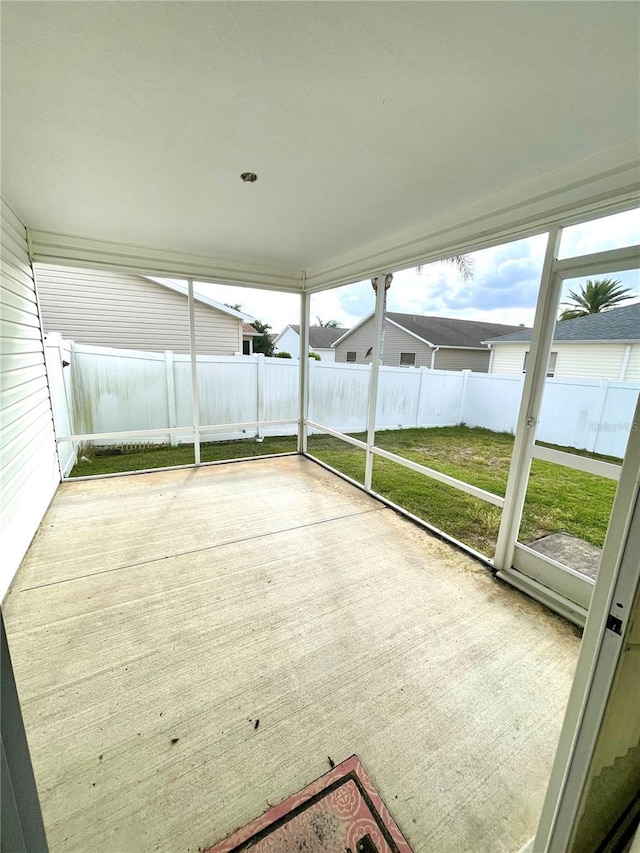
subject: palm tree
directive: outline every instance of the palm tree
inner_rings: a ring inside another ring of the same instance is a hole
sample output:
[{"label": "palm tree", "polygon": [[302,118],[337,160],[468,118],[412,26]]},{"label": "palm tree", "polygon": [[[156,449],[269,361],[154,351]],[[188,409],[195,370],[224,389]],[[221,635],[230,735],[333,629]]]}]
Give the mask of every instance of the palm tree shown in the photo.
[{"label": "palm tree", "polygon": [[619,280],[608,279],[587,280],[586,285],[581,285],[578,294],[574,291],[569,292],[570,301],[561,304],[570,306],[560,313],[559,319],[562,321],[592,314],[600,313],[616,306],[620,303],[631,298],[633,294],[631,288],[624,288]]},{"label": "palm tree", "polygon": [[[464,254],[444,259],[439,263],[448,263],[455,266],[465,282],[473,280],[474,274],[474,266],[473,259],[468,255]],[[382,363],[384,347],[385,321],[387,310],[387,292],[391,285],[394,274],[390,273],[385,275],[385,291],[383,305],[383,311],[382,330],[380,354],[380,363]],[[374,292],[377,292],[377,287],[378,279],[374,277],[371,281]],[[416,267],[418,274],[422,273],[423,267],[421,264]],[[369,356],[374,351],[372,346],[367,352],[365,358]]]},{"label": "palm tree", "polygon": [[334,320],[324,321],[317,315],[316,316],[317,321],[319,327],[324,328],[342,328],[342,324],[338,321]]}]

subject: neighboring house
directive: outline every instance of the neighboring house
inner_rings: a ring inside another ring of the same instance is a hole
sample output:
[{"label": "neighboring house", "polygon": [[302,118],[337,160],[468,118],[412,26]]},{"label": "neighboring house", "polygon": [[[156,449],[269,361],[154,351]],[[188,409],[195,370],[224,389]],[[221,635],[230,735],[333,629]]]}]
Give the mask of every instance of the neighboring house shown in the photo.
[{"label": "neighboring house", "polygon": [[[580,378],[603,379],[631,382],[640,382],[640,302],[631,305],[556,323],[547,375],[562,378]],[[519,374],[524,372],[532,334],[532,329],[524,329],[506,336],[489,338],[485,341],[492,349],[490,373]]]},{"label": "neighboring house", "polygon": [[[101,346],[152,351],[172,350],[181,353],[189,353],[189,327],[187,289],[183,283],[103,270],[92,270],[36,265],[35,272],[44,332],[58,332],[65,338],[81,343]],[[217,355],[250,354],[255,330],[246,323],[247,315],[200,295],[195,295],[194,310],[197,351],[202,354]]]},{"label": "neighboring house", "polygon": [[[424,367],[456,371],[466,369],[478,372],[489,372],[490,350],[483,341],[488,337],[502,335],[514,331],[520,327],[477,321],[387,312],[385,319],[384,346],[382,364],[389,366]],[[370,363],[374,336],[374,314],[372,313],[338,339],[334,345],[337,362]]]},{"label": "neighboring house", "polygon": [[[318,353],[323,361],[335,361],[335,351],[332,345],[348,331],[343,328],[336,328],[320,326],[310,326],[309,332],[310,340],[309,350]],[[275,339],[276,352],[288,352],[295,358],[299,358],[300,346],[300,325],[289,324]]]},{"label": "neighboring house", "polygon": [[259,337],[261,333],[258,332],[250,323],[244,322],[242,325],[242,332],[243,340],[242,351],[243,355],[253,355],[253,341],[255,337]]}]

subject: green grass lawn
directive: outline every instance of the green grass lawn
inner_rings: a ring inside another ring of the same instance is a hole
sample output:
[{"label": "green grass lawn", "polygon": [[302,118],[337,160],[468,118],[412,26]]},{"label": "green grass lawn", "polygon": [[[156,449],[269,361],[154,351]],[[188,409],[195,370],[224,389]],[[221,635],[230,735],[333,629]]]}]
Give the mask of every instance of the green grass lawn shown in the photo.
[{"label": "green grass lawn", "polygon": [[[600,547],[603,543],[616,487],[614,481],[534,459],[519,538],[525,543],[552,532],[567,532]],[[378,446],[504,497],[513,444],[513,435],[460,426],[431,429],[382,430],[375,437]],[[375,491],[437,527],[489,556],[493,555],[500,519],[499,508],[386,460],[375,458],[374,463],[373,487]],[[78,462],[70,476],[128,471],[193,463],[193,447],[162,447],[108,456],[95,456],[88,462]],[[296,451],[296,437],[268,437],[259,443],[252,439],[201,444],[202,462]],[[364,478],[365,452],[330,436],[312,435],[309,439],[309,452],[361,483]]]}]

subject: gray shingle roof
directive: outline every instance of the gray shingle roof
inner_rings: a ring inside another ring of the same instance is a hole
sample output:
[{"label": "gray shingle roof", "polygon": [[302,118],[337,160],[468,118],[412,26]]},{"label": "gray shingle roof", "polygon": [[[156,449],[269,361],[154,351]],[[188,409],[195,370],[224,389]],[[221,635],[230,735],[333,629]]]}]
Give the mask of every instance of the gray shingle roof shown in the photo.
[{"label": "gray shingle roof", "polygon": [[[570,320],[556,322],[553,341],[640,341],[640,302],[634,304],[605,311]],[[486,338],[488,342],[494,343],[509,342],[527,342],[531,340],[532,334],[532,329],[523,329],[518,332],[500,337]]]},{"label": "gray shingle roof", "polygon": [[483,342],[490,338],[507,334],[521,328],[517,326],[500,324],[487,322],[430,316],[424,316],[392,312],[387,312],[387,318],[393,321],[407,330],[437,346],[442,346],[480,348],[484,346]]},{"label": "gray shingle roof", "polygon": [[[330,348],[335,341],[346,333],[349,330],[345,328],[337,328],[314,326],[310,326],[309,333],[310,337],[309,342],[312,349],[319,348]],[[300,326],[291,324],[289,327],[299,334],[300,332]]]}]

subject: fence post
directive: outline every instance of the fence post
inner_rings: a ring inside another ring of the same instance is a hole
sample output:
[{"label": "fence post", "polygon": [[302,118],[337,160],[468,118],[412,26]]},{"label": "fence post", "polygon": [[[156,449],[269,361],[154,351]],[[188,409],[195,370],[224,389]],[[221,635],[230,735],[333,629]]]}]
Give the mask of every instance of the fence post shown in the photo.
[{"label": "fence post", "polygon": [[462,371],[463,378],[462,381],[462,386],[460,400],[460,406],[458,420],[458,425],[459,425],[465,422],[464,418],[466,399],[470,370],[467,369]]},{"label": "fence post", "polygon": [[[594,402],[595,404],[593,408],[595,415],[593,419],[589,421],[588,429],[590,434],[587,449],[591,452],[596,452],[597,443],[602,419],[605,411],[607,396],[610,384],[610,379],[600,380],[599,387],[599,392],[598,396]],[[592,434],[593,440],[590,439]]]},{"label": "fence post", "polygon": [[264,438],[260,432],[260,423],[262,419],[263,398],[264,368],[264,360],[265,356],[262,352],[256,355],[257,360],[256,365],[256,419],[257,423],[256,428],[256,441],[262,442]]},{"label": "fence post", "polygon": [[424,366],[420,366],[420,376],[416,410],[415,425],[416,428],[420,427],[420,414],[421,404],[423,393],[423,386],[425,381],[425,377],[427,368]]},{"label": "fence post", "polygon": [[[168,424],[169,428],[175,428],[177,425],[177,407],[175,391],[174,354],[170,349],[165,352],[165,371],[167,396]],[[170,445],[174,446],[178,444],[178,439],[176,433],[170,433]]]}]

